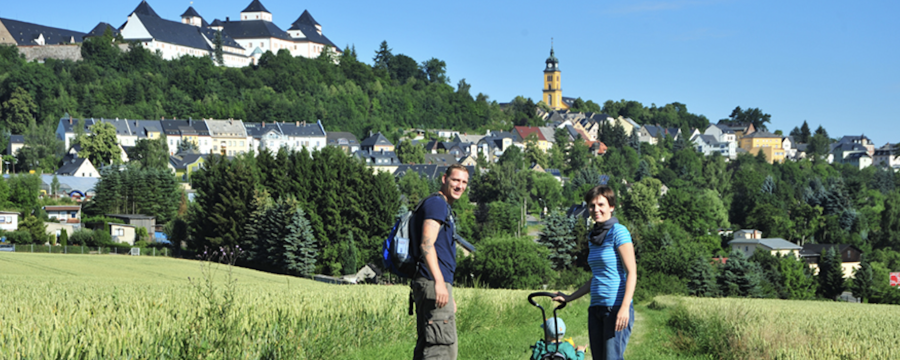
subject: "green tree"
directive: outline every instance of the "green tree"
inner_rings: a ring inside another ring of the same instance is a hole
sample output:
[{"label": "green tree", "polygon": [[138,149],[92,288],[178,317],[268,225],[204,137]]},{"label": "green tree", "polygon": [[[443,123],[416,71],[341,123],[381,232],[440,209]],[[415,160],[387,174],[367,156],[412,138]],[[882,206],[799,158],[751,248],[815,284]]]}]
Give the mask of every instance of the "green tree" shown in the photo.
[{"label": "green tree", "polygon": [[75,142],[83,148],[79,155],[87,158],[98,168],[105,165],[121,163],[121,151],[117,143],[116,130],[113,124],[105,122],[99,122],[90,127],[91,133],[75,139]]},{"label": "green tree", "polygon": [[221,31],[216,31],[213,41],[214,49],[214,58],[217,65],[222,66],[224,65],[223,41]]},{"label": "green tree", "polygon": [[730,116],[731,120],[736,123],[752,123],[757,131],[767,131],[767,125],[765,125],[771,121],[771,115],[764,113],[758,108],[750,108],[742,111],[740,107],[736,107]]},{"label": "green tree", "polygon": [[858,298],[864,303],[868,303],[872,295],[874,288],[874,276],[872,267],[867,257],[863,253],[859,268],[855,270],[851,288],[854,296]]},{"label": "green tree", "polygon": [[840,256],[834,247],[828,247],[827,250],[823,250],[820,256],[819,263],[818,284],[818,294],[824,298],[835,300],[844,290],[844,281],[842,267],[842,262]]},{"label": "green tree", "polygon": [[254,176],[250,158],[240,156],[230,161],[214,154],[207,159],[205,168],[193,174],[192,181],[196,191],[194,202],[195,206],[191,207],[191,241],[188,245],[190,249],[201,250],[205,247],[236,246],[243,235],[244,227],[250,214],[249,207],[253,199],[253,191],[258,185],[258,181]]},{"label": "green tree", "polygon": [[815,132],[815,133],[809,140],[807,151],[808,156],[814,159],[822,159],[828,155],[830,148],[831,140],[824,128],[820,125]]},{"label": "green tree", "polygon": [[425,154],[426,152],[424,148],[421,144],[413,144],[410,139],[405,139],[397,146],[396,150],[397,156],[403,164],[423,164],[425,161]]},{"label": "green tree", "polygon": [[40,173],[51,173],[55,171],[63,153],[63,142],[57,138],[49,123],[49,125],[37,126],[32,125],[26,132],[24,138],[25,142],[24,146],[17,151],[16,171],[21,172],[26,172],[30,170]]},{"label": "green tree", "polygon": [[18,230],[24,230],[31,234],[32,243],[41,245],[50,241],[50,236],[46,232],[46,226],[42,220],[35,216],[31,215],[26,215],[20,221]]},{"label": "green tree", "polygon": [[429,194],[429,187],[426,179],[421,178],[419,174],[415,171],[407,171],[403,176],[398,179],[398,186],[401,194],[406,196],[408,207],[412,208]]},{"label": "green tree", "polygon": [[457,278],[463,278],[469,276],[480,279],[483,283],[492,288],[529,289],[538,289],[543,284],[547,284],[553,277],[550,262],[547,258],[549,250],[527,237],[514,237],[505,236],[486,239],[479,243],[479,251],[463,259],[460,263],[457,272]]},{"label": "green tree", "polygon": [[14,134],[23,134],[30,128],[36,125],[35,115],[38,111],[38,107],[29,92],[20,87],[16,87],[13,91],[8,100],[4,102],[0,106],[2,116],[3,126]]},{"label": "green tree", "polygon": [[570,269],[576,259],[573,253],[576,245],[573,233],[575,225],[575,218],[567,216],[563,213],[558,211],[553,211],[545,220],[544,228],[539,238],[538,242],[546,247],[549,251],[549,258],[553,269],[558,270]]},{"label": "green tree", "polygon": [[660,181],[651,177],[647,177],[633,184],[630,191],[626,194],[626,198],[622,205],[625,214],[633,223],[644,225],[656,222],[659,218],[658,213],[658,209],[659,189],[662,185]]},{"label": "green tree", "polygon": [[761,275],[762,271],[758,264],[749,261],[744,258],[743,254],[735,250],[729,255],[728,260],[724,265],[717,279],[718,285],[724,296],[753,297],[762,297],[763,291],[760,285],[762,280]]},{"label": "green tree", "polygon": [[568,165],[568,173],[572,174],[585,168],[592,162],[592,155],[590,149],[583,139],[579,137],[572,143],[572,147],[570,148],[566,157],[566,161]]},{"label": "green tree", "polygon": [[449,82],[449,78],[446,75],[446,64],[444,61],[434,58],[432,58],[422,63],[421,67],[423,72],[426,74],[428,81],[432,83],[442,84],[446,84]]},{"label": "green tree", "polygon": [[156,139],[140,139],[136,142],[129,155],[130,161],[139,162],[143,168],[148,168],[164,170],[168,170],[169,157],[168,150],[165,137],[160,137]]},{"label": "green tree", "polygon": [[24,210],[29,213],[38,207],[38,200],[40,193],[41,178],[37,175],[31,174],[19,174],[10,176],[7,180],[9,187],[9,203],[15,208]]},{"label": "green tree", "polygon": [[538,139],[536,134],[530,134],[525,140],[524,158],[525,158],[526,165],[533,165],[537,164],[546,169],[549,164],[549,159],[548,154],[538,147]]},{"label": "green tree", "polygon": [[704,297],[714,297],[719,294],[719,290],[717,286],[715,269],[712,264],[711,260],[705,257],[699,257],[697,261],[692,265],[690,272],[690,277],[688,284],[689,294],[693,296]]},{"label": "green tree", "polygon": [[814,298],[818,284],[807,263],[802,259],[792,256],[784,256],[779,259],[778,270],[781,277],[781,286],[783,290],[784,298],[795,300],[810,300]]},{"label": "green tree", "polygon": [[68,246],[68,234],[66,229],[62,229],[60,234],[59,241],[59,245],[64,247]]},{"label": "green tree", "polygon": [[58,178],[54,173],[50,186],[50,195],[52,196],[56,196],[59,192],[60,187],[60,183]]}]

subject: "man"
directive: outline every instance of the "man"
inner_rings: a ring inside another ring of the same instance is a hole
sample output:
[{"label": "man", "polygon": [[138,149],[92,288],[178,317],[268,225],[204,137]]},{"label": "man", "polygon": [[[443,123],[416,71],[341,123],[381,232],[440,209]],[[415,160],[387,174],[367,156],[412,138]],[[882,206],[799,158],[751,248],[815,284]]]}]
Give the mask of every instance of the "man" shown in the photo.
[{"label": "man", "polygon": [[456,249],[454,241],[455,226],[450,206],[461,197],[467,188],[469,174],[465,167],[455,164],[450,166],[442,177],[442,185],[438,193],[425,199],[415,215],[412,234],[420,234],[420,238],[412,240],[419,244],[417,274],[411,285],[416,308],[417,322],[417,341],[414,353],[414,360],[435,359],[456,360],[458,348],[455,318],[456,304],[452,294],[453,279],[456,266]]}]

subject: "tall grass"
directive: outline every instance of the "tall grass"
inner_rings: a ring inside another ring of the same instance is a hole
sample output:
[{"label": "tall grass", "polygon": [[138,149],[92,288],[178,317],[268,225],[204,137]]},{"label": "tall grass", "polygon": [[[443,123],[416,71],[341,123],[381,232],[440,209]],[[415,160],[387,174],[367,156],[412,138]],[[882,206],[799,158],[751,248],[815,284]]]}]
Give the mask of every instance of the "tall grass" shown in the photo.
[{"label": "tall grass", "polygon": [[720,299],[661,296],[654,299],[653,307],[668,307],[672,314],[667,323],[676,331],[672,345],[689,354],[710,356],[718,359],[900,359],[900,346],[897,341],[900,336],[900,306],[828,302],[725,298]]},{"label": "tall grass", "polygon": [[[407,315],[409,287],[403,286],[337,286],[210,263],[201,271],[201,262],[167,258],[38,254],[0,254],[0,288],[4,289],[0,307],[0,359],[104,359],[108,358],[197,359],[384,359],[409,357],[415,341],[415,317]],[[528,358],[529,346],[540,337],[540,312],[526,302],[527,291],[458,288],[453,291],[459,305],[458,328],[461,338],[461,359],[509,359]],[[574,318],[586,319],[586,304],[565,310],[571,334],[586,343],[586,327]]]}]

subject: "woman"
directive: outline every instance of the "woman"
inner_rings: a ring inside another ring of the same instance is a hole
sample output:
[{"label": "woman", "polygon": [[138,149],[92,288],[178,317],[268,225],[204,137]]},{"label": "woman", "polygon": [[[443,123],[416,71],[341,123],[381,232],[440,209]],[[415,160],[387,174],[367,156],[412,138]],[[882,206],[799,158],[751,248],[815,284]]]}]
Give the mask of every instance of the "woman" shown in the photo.
[{"label": "woman", "polygon": [[633,326],[634,314],[632,300],[636,286],[636,266],[634,248],[630,233],[612,214],[616,205],[615,192],[610,188],[602,184],[590,190],[584,196],[591,217],[595,223],[589,235],[589,254],[587,260],[593,274],[592,278],[570,296],[558,292],[554,300],[562,302],[570,302],[588,293],[591,295],[588,324],[593,359],[622,359]]}]

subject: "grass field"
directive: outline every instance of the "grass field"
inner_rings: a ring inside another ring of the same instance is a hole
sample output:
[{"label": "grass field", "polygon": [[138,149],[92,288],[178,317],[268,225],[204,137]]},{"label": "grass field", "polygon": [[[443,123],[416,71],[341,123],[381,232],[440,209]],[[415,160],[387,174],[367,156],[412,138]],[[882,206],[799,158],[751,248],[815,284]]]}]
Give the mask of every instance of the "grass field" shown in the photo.
[{"label": "grass field", "polygon": [[[172,358],[281,358],[318,359],[338,357],[345,359],[384,359],[409,358],[415,341],[414,317],[407,315],[408,286],[339,286],[236,268],[233,272],[233,291],[228,291],[227,267],[220,265],[209,287],[201,270],[202,262],[177,259],[103,255],[69,255],[2,253],[0,257],[0,288],[4,289],[0,307],[0,358]],[[530,354],[529,346],[541,336],[539,310],[526,303],[527,291],[457,289],[461,359],[523,359]],[[587,343],[586,325],[575,319],[586,319],[587,302],[579,302],[561,312],[569,328],[568,333],[578,342]]]},{"label": "grass field", "polygon": [[[237,268],[229,275],[228,267],[190,260],[108,255],[75,255],[0,253],[0,358],[5,359],[184,359],[399,359],[410,358],[415,339],[413,317],[407,315],[408,286],[339,286]],[[634,332],[625,357],[629,359],[872,359],[900,358],[894,342],[900,329],[900,307],[816,302],[658,297],[653,303],[638,305]],[[541,336],[539,310],[526,303],[528,291],[494,290],[461,288],[454,290],[459,306],[460,359],[528,359],[530,346]],[[560,312],[568,327],[568,335],[579,344],[587,343],[587,299],[579,300]]]}]

